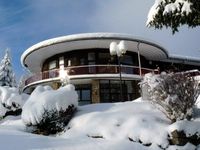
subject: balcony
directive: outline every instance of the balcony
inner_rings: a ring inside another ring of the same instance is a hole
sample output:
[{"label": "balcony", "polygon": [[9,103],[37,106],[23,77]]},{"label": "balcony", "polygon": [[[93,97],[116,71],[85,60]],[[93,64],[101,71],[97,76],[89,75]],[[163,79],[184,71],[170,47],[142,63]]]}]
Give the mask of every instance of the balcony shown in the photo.
[{"label": "balcony", "polygon": [[[66,67],[65,70],[66,70],[68,75],[71,76],[83,75],[102,74],[119,74],[119,66],[117,65],[83,65],[85,66],[80,66]],[[35,82],[41,81],[42,80],[46,80],[56,78],[60,77],[59,76],[59,69],[54,69],[56,70],[52,70],[39,73],[33,75],[29,77],[25,80],[25,86],[26,86]],[[121,67],[122,77],[124,74],[133,75],[140,75],[140,70],[138,66],[132,66],[122,65]],[[142,75],[143,75],[150,72],[158,73],[158,71],[156,70],[145,68],[141,68],[141,71]]]}]

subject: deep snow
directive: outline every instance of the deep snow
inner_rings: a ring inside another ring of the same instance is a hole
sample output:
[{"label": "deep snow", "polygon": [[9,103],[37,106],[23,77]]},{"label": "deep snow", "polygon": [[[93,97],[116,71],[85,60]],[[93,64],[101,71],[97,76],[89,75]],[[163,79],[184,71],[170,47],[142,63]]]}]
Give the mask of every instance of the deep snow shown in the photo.
[{"label": "deep snow", "polygon": [[[157,146],[162,144],[162,147],[166,147],[168,142],[167,139],[168,130],[173,130],[174,125],[170,125],[170,122],[163,114],[147,101],[142,101],[141,98],[134,101],[128,102],[118,103],[96,104],[80,106],[77,113],[66,128],[66,131],[54,136],[45,136],[28,133],[20,117],[8,117],[1,121],[0,122],[0,149],[5,150],[23,150],[32,149],[37,150],[41,149],[50,150],[95,150],[130,150],[128,149],[140,150],[153,149],[151,150],[161,149]],[[189,143],[183,147],[171,146],[167,149],[179,149],[192,150],[196,148],[193,145]],[[196,126],[200,126],[200,121],[198,118],[192,121]],[[151,146],[143,146],[148,143]]]}]

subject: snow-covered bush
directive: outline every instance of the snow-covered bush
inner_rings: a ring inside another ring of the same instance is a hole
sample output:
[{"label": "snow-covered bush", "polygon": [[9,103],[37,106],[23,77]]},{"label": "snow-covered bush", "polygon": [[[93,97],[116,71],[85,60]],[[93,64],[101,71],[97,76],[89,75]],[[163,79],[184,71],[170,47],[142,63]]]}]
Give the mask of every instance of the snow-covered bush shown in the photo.
[{"label": "snow-covered bush", "polygon": [[24,105],[22,109],[22,119],[25,124],[29,127],[33,127],[35,131],[33,131],[33,132],[45,134],[53,134],[62,131],[69,121],[70,120],[78,105],[78,96],[74,86],[72,84],[68,84],[67,86],[61,87],[57,90],[53,90],[51,87],[47,86],[38,86],[32,93],[27,101]]},{"label": "snow-covered bush", "polygon": [[4,87],[0,86],[0,117],[2,118],[6,116],[11,114],[12,115],[17,115],[21,113],[21,109],[23,105],[25,100],[26,100],[28,96],[26,94],[22,94],[20,95],[17,88],[13,87],[9,87],[5,86]]},{"label": "snow-covered bush", "polygon": [[146,89],[148,93],[149,98],[148,99],[160,109],[165,113],[165,114],[172,122],[185,119],[190,120],[192,116],[193,112],[193,108],[199,94],[200,88],[197,81],[188,73],[171,73],[169,74],[163,73],[159,75],[155,75],[155,74],[150,73],[145,75],[144,79],[140,84],[142,89]]}]

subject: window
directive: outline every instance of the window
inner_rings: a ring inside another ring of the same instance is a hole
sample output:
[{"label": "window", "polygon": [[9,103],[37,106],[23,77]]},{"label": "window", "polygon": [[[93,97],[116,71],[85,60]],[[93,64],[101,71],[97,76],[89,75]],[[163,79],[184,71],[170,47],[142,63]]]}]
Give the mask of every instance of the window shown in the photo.
[{"label": "window", "polygon": [[78,94],[79,102],[80,107],[82,105],[90,104],[91,102],[91,85],[85,84],[83,85],[76,85],[76,90]]},{"label": "window", "polygon": [[92,53],[88,53],[88,61],[95,61],[95,53],[94,52]]},{"label": "window", "polygon": [[51,61],[49,63],[49,70],[51,70],[57,68],[57,61],[55,60]]},{"label": "window", "polygon": [[109,53],[100,53],[99,52],[98,57],[99,64],[108,64],[110,61],[111,57]]},{"label": "window", "polygon": [[125,56],[122,56],[121,61],[122,64],[129,65],[133,65],[133,60],[132,56],[127,55],[123,55]]},{"label": "window", "polygon": [[129,101],[134,99],[138,97],[139,96],[138,83],[139,82],[131,81],[122,81],[122,95],[123,99],[120,99],[120,81],[118,80],[100,80],[100,101],[105,103],[106,102],[114,102],[125,101]]},{"label": "window", "polygon": [[85,100],[90,101],[90,90],[88,89],[89,90],[85,89],[87,90],[82,90],[82,100]]}]

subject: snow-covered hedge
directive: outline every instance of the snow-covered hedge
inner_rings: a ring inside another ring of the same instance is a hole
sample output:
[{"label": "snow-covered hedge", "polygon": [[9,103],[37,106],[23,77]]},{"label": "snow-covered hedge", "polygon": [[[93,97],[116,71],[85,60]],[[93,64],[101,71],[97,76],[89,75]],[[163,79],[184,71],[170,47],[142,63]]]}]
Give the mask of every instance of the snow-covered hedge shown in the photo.
[{"label": "snow-covered hedge", "polygon": [[[64,117],[69,114],[66,113],[74,114],[73,113],[73,112],[78,105],[78,96],[74,86],[71,84],[65,85],[67,86],[62,87],[57,90],[53,90],[51,87],[47,86],[38,86],[33,92],[27,101],[24,105],[22,111],[22,119],[24,123],[28,126],[34,126],[37,128],[43,127],[44,124],[51,126],[56,128],[57,126],[58,117]],[[61,118],[61,123],[63,127],[63,123]],[[64,125],[68,122],[64,123]],[[69,118],[64,118],[67,119]]]},{"label": "snow-covered hedge", "polygon": [[149,100],[158,106],[165,114],[169,119],[173,121],[186,119],[190,120],[193,114],[193,108],[195,105],[197,98],[199,94],[200,88],[197,81],[191,76],[187,73],[171,73],[169,74],[163,73],[159,75],[155,75],[155,74],[150,73],[145,75],[144,79],[141,83],[141,85],[142,89],[146,90],[146,99],[149,95],[148,101]]},{"label": "snow-covered hedge", "polygon": [[4,117],[6,114],[6,113],[10,112],[14,112],[22,108],[23,105],[25,100],[26,100],[28,96],[26,94],[22,94],[20,95],[17,88],[13,87],[9,87],[5,86],[4,87],[0,86],[0,117]]}]

